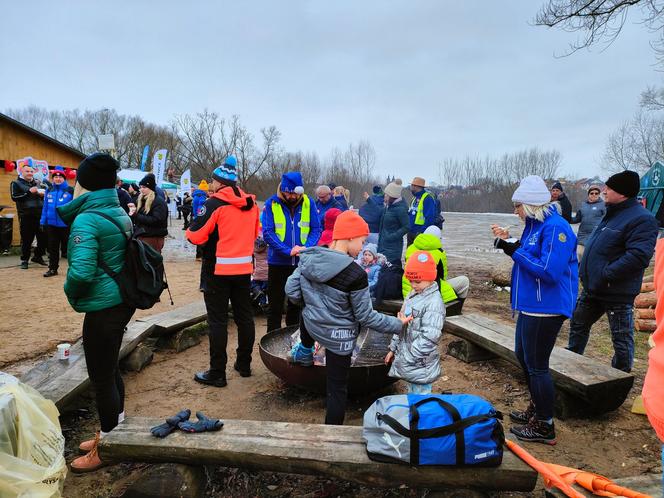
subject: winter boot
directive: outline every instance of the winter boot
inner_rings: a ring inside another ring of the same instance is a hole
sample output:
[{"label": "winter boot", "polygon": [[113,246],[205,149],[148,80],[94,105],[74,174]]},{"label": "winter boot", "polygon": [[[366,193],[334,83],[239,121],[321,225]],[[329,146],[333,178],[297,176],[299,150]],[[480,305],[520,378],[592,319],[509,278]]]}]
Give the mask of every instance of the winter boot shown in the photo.
[{"label": "winter boot", "polygon": [[33,262],[39,264],[43,266],[47,266],[48,265],[46,261],[44,260],[42,256],[35,256],[30,260]]},{"label": "winter boot", "polygon": [[551,424],[533,417],[526,425],[510,427],[510,431],[521,441],[539,442],[555,446],[556,442],[555,430],[553,422]]},{"label": "winter boot", "polygon": [[511,420],[514,422],[522,424],[527,424],[530,420],[536,414],[535,410],[535,406],[531,399],[528,406],[525,411],[515,410],[511,411],[509,415]]},{"label": "winter boot", "polygon": [[83,442],[79,445],[79,454],[84,455],[90,452],[94,446],[96,441],[96,437],[91,439],[90,439]]},{"label": "winter boot", "polygon": [[313,359],[314,347],[310,347],[310,348],[303,346],[301,342],[294,345],[289,354],[288,357],[289,362],[302,365],[303,366],[313,366]]},{"label": "winter boot", "polygon": [[21,269],[28,269],[29,265],[27,260],[23,260],[20,265]]},{"label": "winter boot", "polygon": [[100,459],[98,455],[98,445],[100,438],[100,433],[97,432],[92,448],[87,454],[72,461],[70,465],[72,472],[77,473],[85,473],[97,470],[105,465]]},{"label": "winter boot", "polygon": [[47,278],[52,276],[56,276],[58,275],[58,271],[54,269],[49,269],[48,271],[43,274],[43,277]]}]

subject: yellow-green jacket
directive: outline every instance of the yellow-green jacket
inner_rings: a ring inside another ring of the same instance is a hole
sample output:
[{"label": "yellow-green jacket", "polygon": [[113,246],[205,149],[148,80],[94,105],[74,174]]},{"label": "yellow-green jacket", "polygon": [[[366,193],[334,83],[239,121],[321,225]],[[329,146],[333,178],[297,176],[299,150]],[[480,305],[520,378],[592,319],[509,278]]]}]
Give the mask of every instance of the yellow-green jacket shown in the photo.
[{"label": "yellow-green jacket", "polygon": [[[448,276],[447,261],[446,253],[442,248],[442,244],[440,239],[434,235],[422,233],[417,236],[412,244],[406,249],[406,261],[415,251],[422,250],[430,253],[437,265],[438,277],[438,282],[442,298],[445,303],[455,300],[457,297],[452,287],[446,280]],[[404,277],[402,277],[402,292],[404,300],[411,290],[410,282]]]}]

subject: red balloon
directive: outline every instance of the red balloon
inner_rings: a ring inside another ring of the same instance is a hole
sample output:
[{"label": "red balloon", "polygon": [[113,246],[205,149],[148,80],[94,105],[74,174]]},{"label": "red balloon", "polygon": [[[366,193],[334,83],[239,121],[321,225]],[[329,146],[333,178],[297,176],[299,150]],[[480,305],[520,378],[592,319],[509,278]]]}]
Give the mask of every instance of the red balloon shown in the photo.
[{"label": "red balloon", "polygon": [[67,178],[71,179],[75,179],[77,175],[76,174],[76,170],[74,169],[69,169],[67,172]]}]

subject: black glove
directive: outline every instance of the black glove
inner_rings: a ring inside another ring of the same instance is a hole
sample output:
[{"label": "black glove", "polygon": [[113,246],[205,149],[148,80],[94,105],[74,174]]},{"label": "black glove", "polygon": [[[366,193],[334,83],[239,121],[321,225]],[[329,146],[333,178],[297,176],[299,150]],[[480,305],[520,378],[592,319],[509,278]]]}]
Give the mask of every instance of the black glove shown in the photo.
[{"label": "black glove", "polygon": [[503,250],[505,254],[511,257],[514,252],[520,247],[520,241],[512,242],[508,242],[505,240],[497,237],[494,241],[494,247],[498,248]]},{"label": "black glove", "polygon": [[183,432],[195,433],[220,430],[224,425],[222,421],[218,419],[212,419],[207,417],[200,411],[195,413],[199,422],[192,422],[184,421],[179,423],[178,426]]},{"label": "black glove", "polygon": [[152,435],[156,437],[163,438],[167,436],[173,432],[178,428],[178,424],[187,421],[192,413],[188,408],[177,413],[175,416],[167,418],[165,423],[161,424],[150,429]]}]

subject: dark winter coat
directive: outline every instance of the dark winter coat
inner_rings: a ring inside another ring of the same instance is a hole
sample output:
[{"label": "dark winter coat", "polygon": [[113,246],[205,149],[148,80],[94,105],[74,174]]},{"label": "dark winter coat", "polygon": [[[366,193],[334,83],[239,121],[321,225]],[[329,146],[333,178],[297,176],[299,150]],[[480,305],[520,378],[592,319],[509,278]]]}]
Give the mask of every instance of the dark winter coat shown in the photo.
[{"label": "dark winter coat", "polygon": [[360,207],[359,214],[369,226],[370,233],[379,233],[381,220],[384,210],[384,197],[381,195],[373,195],[368,197],[364,205]]},{"label": "dark winter coat", "polygon": [[47,191],[44,198],[45,201],[43,207],[41,216],[40,225],[59,227],[63,228],[68,226],[60,217],[56,209],[57,207],[62,206],[72,201],[73,197],[73,188],[69,186],[65,181],[62,184],[58,185],[53,184]]},{"label": "dark winter coat", "polygon": [[608,302],[632,304],[636,296],[640,291],[643,274],[653,255],[658,233],[658,223],[655,217],[634,198],[630,198],[620,203],[607,205],[607,213],[586,241],[584,253],[580,265],[580,276],[585,290],[589,295]]},{"label": "dark winter coat", "polygon": [[599,224],[606,213],[606,206],[603,200],[591,203],[586,200],[576,213],[571,222],[573,224],[580,223],[577,235],[578,244],[583,246],[586,240],[591,234],[597,225]]},{"label": "dark winter coat", "polygon": [[395,265],[401,266],[401,261],[403,250],[403,236],[408,233],[409,229],[408,209],[405,203],[401,198],[386,207],[381,220],[379,233],[378,252],[383,254],[389,262]]},{"label": "dark winter coat", "polygon": [[20,177],[10,183],[10,191],[12,200],[16,203],[16,209],[19,216],[40,216],[43,205],[43,198],[37,193],[31,193],[30,188],[35,187],[39,187],[39,185],[34,179],[30,182]]},{"label": "dark winter coat", "polygon": [[320,226],[323,227],[324,225],[325,216],[326,212],[333,208],[339,209],[340,211],[344,211],[349,208],[339,202],[331,195],[328,203],[323,203],[318,200],[315,201],[315,205],[319,221]]},{"label": "dark winter coat", "polygon": [[557,201],[560,205],[561,209],[561,215],[568,223],[572,223],[572,207],[571,203],[568,198],[564,193],[561,193]]},{"label": "dark winter coat", "polygon": [[156,194],[149,212],[145,212],[145,204],[134,214],[133,219],[137,235],[148,237],[165,237],[168,233],[168,208],[166,202]]}]

